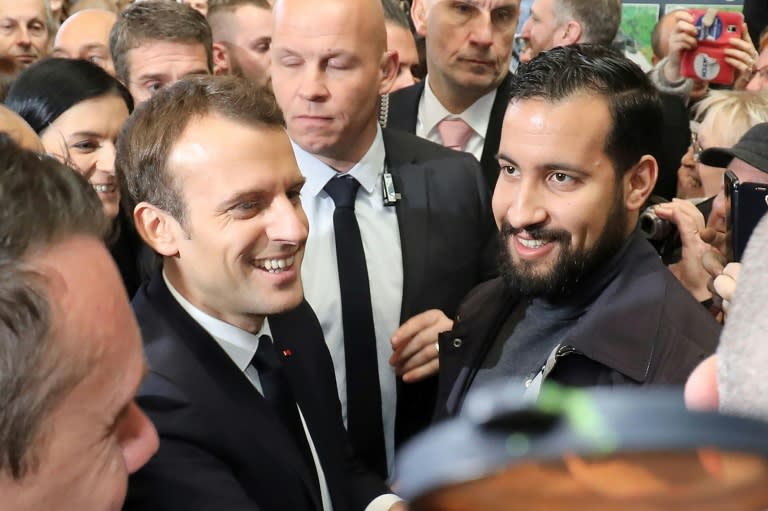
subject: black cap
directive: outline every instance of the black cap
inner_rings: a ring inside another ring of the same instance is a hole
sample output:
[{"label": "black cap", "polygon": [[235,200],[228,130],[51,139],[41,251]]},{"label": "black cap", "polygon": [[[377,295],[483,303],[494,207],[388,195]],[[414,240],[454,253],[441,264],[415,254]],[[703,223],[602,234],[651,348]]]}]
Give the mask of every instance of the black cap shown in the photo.
[{"label": "black cap", "polygon": [[751,165],[761,171],[768,173],[768,123],[761,123],[754,126],[743,135],[736,145],[731,148],[710,148],[703,151],[700,156],[700,162],[706,165],[714,167],[725,168],[729,165],[732,159],[737,158]]}]

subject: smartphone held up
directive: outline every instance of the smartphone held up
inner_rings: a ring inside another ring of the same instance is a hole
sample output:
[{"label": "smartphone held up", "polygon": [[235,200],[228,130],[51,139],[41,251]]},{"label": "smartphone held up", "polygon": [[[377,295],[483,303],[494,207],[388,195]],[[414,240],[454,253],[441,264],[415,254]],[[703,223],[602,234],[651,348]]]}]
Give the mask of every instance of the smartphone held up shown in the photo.
[{"label": "smartphone held up", "polygon": [[694,18],[694,24],[696,28],[698,44],[695,49],[683,52],[681,58],[681,74],[686,77],[718,84],[732,84],[736,76],[736,70],[725,61],[726,56],[725,51],[729,44],[730,39],[742,37],[744,19],[742,13],[719,11],[712,9],[690,9],[689,11]]}]

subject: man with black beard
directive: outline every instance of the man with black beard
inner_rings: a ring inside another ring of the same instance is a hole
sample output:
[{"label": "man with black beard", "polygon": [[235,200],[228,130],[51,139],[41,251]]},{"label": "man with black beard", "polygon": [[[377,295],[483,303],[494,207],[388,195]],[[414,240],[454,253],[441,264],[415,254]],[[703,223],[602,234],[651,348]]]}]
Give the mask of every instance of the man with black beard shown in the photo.
[{"label": "man with black beard", "polygon": [[477,286],[462,303],[452,331],[442,335],[439,342],[440,376],[437,418],[457,414],[469,389],[499,378],[520,380],[520,393],[535,399],[543,379],[576,386],[631,384],[682,384],[699,361],[715,349],[720,326],[679,284],[636,228],[638,216],[656,182],[658,166],[653,156],[660,143],[662,116],[659,95],[639,67],[611,49],[576,44],[544,53],[527,64],[512,78],[510,101],[505,115],[498,158],[501,172],[493,197],[494,215],[500,230],[501,277]]}]

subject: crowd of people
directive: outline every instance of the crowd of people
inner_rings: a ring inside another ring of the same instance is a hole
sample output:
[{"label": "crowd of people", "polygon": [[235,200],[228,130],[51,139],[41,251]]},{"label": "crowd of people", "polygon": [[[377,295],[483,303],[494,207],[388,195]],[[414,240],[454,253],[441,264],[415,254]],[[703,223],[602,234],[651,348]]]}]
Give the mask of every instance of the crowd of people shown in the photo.
[{"label": "crowd of people", "polygon": [[[98,0],[0,0],[0,479],[1,509],[403,511],[430,474],[431,455],[400,461],[403,446],[454,420],[484,418],[513,401],[521,406],[553,401],[552,383],[569,388],[609,387],[621,393],[642,387],[667,389],[693,410],[768,420],[761,380],[764,274],[768,219],[757,226],[742,263],[731,251],[732,186],[755,185],[768,203],[768,83],[768,32],[759,2],[745,1],[746,21],[726,43],[721,65],[734,73],[729,85],[690,77],[684,62],[702,41],[702,20],[683,8],[663,14],[653,32],[654,67],[647,73],[615,47],[622,11],[621,0]],[[458,459],[437,470],[472,479],[478,467]],[[648,216],[664,225],[664,238],[650,240],[640,221]],[[509,427],[547,430],[546,420],[528,416]],[[768,458],[768,444],[754,447]]]}]

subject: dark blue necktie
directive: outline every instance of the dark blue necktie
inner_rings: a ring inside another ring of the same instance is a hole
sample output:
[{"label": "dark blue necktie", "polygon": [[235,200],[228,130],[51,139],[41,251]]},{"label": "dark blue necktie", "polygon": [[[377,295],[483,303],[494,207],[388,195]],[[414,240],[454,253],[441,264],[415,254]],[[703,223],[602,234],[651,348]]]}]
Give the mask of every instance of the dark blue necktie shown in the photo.
[{"label": "dark blue necktie", "polygon": [[383,429],[381,395],[378,373],[377,351],[366,260],[359,228],[354,211],[355,198],[360,185],[358,181],[349,175],[330,179],[324,188],[335,204],[333,219],[341,298],[345,356],[347,403],[347,428],[351,442],[359,458],[370,468],[386,479],[388,475]]},{"label": "dark blue necktie", "polygon": [[319,485],[317,473],[308,440],[299,415],[295,398],[289,382],[284,374],[281,358],[271,339],[268,335],[261,335],[259,339],[257,351],[251,362],[258,372],[262,390],[262,394],[275,411],[293,439],[307,462],[310,472],[314,477],[316,488],[319,493]]}]

